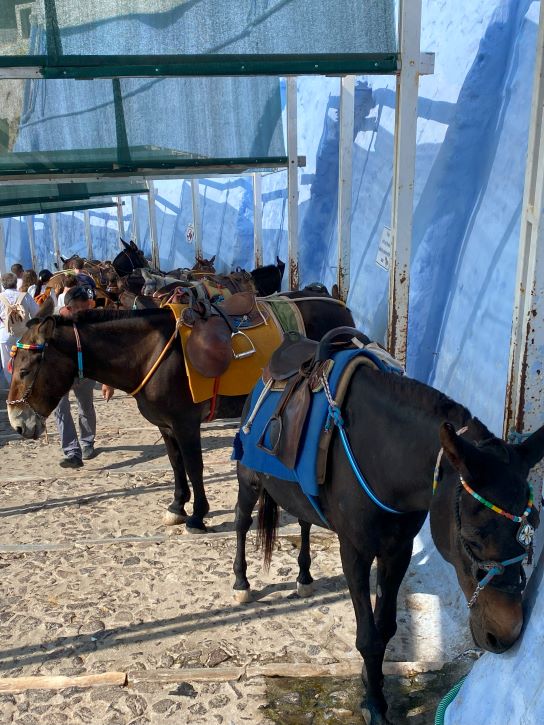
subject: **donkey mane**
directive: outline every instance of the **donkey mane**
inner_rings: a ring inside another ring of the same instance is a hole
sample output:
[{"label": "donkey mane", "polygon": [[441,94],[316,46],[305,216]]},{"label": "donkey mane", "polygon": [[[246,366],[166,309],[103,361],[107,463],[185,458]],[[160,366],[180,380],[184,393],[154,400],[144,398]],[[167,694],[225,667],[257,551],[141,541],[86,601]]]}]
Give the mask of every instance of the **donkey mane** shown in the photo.
[{"label": "donkey mane", "polygon": [[480,420],[472,415],[469,409],[435,388],[414,378],[394,375],[387,373],[378,373],[383,375],[391,392],[394,396],[413,404],[418,408],[431,412],[444,420],[458,421],[459,425],[468,425],[471,420],[478,432],[478,438],[488,440],[496,438]]},{"label": "donkey mane", "polygon": [[60,315],[54,315],[57,327],[70,326],[75,322],[80,325],[112,322],[118,320],[137,318],[141,319],[156,318],[164,318],[165,314],[173,318],[169,310],[159,308],[153,309],[128,310],[110,309],[103,308],[84,311],[76,314],[71,317],[67,317]]}]

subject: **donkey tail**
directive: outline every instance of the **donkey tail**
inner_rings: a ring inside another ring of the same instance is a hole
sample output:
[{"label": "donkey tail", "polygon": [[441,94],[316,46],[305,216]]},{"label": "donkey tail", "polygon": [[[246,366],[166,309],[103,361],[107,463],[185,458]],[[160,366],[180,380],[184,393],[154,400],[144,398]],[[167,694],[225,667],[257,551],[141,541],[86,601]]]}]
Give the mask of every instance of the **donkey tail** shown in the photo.
[{"label": "donkey tail", "polygon": [[274,545],[276,539],[278,524],[278,505],[266,490],[263,488],[260,495],[258,517],[258,527],[256,541],[257,547],[263,549],[264,565],[265,569],[269,568],[271,561]]}]

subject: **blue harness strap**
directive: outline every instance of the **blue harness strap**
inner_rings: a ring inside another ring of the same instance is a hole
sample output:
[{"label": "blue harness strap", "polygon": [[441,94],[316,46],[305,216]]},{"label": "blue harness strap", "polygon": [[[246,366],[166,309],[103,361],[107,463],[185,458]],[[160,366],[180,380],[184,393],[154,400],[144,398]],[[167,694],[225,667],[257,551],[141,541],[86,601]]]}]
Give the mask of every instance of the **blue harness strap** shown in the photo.
[{"label": "blue harness strap", "polygon": [[327,380],[323,380],[323,391],[312,393],[312,400],[304,431],[304,445],[300,447],[299,454],[294,468],[289,468],[262,446],[259,442],[262,432],[267,430],[268,421],[274,413],[281,392],[267,389],[261,379],[252,391],[249,413],[235,437],[232,459],[240,461],[249,468],[282,480],[297,482],[301,487],[308,500],[325,526],[331,528],[320,505],[316,466],[317,452],[323,431],[329,431],[333,425],[337,427],[346,456],[357,480],[366,494],[374,504],[387,513],[398,514],[403,513],[380,501],[364,477],[356,461],[345,430],[340,410],[334,400],[332,391],[336,391],[347,365],[356,357],[362,356],[371,360],[382,372],[401,372],[384,362],[371,351],[363,349],[349,349],[334,354],[334,365]]}]

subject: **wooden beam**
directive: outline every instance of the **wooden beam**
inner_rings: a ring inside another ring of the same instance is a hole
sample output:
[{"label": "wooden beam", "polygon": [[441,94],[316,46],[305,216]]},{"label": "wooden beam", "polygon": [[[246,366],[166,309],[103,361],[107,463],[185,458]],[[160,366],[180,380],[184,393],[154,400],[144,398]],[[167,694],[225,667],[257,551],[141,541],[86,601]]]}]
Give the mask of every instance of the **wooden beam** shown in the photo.
[{"label": "wooden beam", "polygon": [[72,687],[78,687],[83,688],[101,686],[124,686],[127,681],[127,675],[123,672],[105,672],[105,673],[85,675],[67,676],[50,675],[7,678],[0,678],[0,693],[19,693],[34,689],[47,690],[54,690]]}]

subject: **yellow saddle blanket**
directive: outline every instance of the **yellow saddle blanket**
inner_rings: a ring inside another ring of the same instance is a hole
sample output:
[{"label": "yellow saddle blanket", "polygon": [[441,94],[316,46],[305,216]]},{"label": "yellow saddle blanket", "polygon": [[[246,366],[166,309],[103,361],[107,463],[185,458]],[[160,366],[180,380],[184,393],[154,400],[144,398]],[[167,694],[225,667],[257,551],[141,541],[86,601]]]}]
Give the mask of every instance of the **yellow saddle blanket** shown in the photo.
[{"label": "yellow saddle blanket", "polygon": [[[214,394],[229,396],[247,395],[255,385],[274,350],[281,345],[283,337],[283,330],[276,317],[265,302],[256,302],[263,314],[264,324],[243,331],[252,342],[256,352],[248,357],[237,359],[233,358],[226,372],[219,378],[218,387],[215,379],[202,376],[191,364],[186,353],[186,343],[193,329],[185,324],[180,319],[187,305],[175,304],[169,304],[179,326],[179,330],[184,356],[185,367],[193,400],[197,403],[212,399]],[[232,339],[233,351],[237,353],[248,349],[248,342],[241,336],[236,336]]]}]

